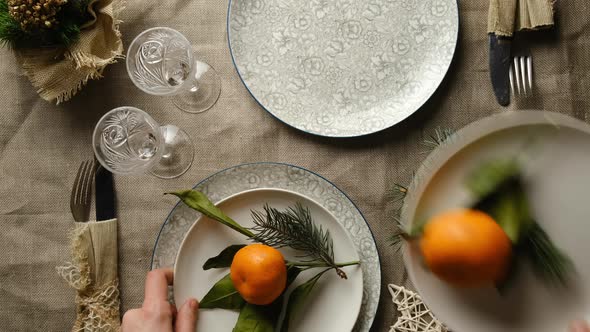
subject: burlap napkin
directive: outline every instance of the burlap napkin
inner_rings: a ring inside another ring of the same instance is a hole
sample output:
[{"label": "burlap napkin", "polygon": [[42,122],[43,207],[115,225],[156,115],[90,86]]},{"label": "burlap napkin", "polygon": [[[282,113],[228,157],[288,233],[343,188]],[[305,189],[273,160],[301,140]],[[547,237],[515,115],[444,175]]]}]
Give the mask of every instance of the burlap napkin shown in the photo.
[{"label": "burlap napkin", "polygon": [[78,41],[67,49],[59,48],[31,49],[17,51],[18,58],[25,73],[41,97],[46,100],[58,103],[69,100],[73,96],[86,84],[89,79],[100,79],[105,67],[123,56],[123,46],[119,29],[119,22],[116,17],[125,3],[121,0],[91,0],[87,10],[94,18],[83,26]]},{"label": "burlap napkin", "polygon": [[120,327],[118,276],[117,219],[104,221],[81,223],[77,223],[73,231],[71,247],[72,253],[72,262],[57,268],[58,272],[77,292],[76,300],[77,310],[77,317],[71,332],[82,332],[91,331],[108,332],[119,331]]},{"label": "burlap napkin", "polygon": [[526,30],[530,30],[550,27],[554,25],[554,0],[490,0],[490,5],[488,19],[488,32],[501,36],[511,37],[515,31]]}]

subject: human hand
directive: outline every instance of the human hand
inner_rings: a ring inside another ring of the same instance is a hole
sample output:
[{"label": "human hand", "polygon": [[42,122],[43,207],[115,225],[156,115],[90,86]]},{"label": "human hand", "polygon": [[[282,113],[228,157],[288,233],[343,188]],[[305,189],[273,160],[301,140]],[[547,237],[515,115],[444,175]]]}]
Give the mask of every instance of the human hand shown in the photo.
[{"label": "human hand", "polygon": [[590,325],[587,324],[589,323],[582,321],[576,321],[571,323],[569,328],[569,332],[590,332]]},{"label": "human hand", "polygon": [[195,332],[198,309],[198,301],[195,299],[188,299],[177,312],[175,307],[168,302],[168,285],[173,284],[173,271],[170,269],[159,269],[150,271],[147,275],[145,285],[145,294],[142,308],[129,310],[124,315],[121,330],[123,332]]}]

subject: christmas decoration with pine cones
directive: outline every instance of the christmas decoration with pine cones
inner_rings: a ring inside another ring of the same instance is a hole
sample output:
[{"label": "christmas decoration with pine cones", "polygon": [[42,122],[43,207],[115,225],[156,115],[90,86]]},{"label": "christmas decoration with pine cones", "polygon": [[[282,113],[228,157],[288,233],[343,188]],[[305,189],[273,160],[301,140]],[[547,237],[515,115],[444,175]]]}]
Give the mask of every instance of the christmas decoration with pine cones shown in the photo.
[{"label": "christmas decoration with pine cones", "polygon": [[81,26],[90,19],[86,9],[88,4],[88,0],[0,0],[0,42],[16,49],[55,46],[69,46],[78,39]]}]

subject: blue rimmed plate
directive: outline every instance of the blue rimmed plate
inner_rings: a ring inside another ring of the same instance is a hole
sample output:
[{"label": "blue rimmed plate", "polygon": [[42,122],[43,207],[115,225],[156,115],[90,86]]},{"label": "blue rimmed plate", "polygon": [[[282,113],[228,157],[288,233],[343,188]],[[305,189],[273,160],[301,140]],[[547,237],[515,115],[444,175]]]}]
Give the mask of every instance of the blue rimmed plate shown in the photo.
[{"label": "blue rimmed plate", "polygon": [[[281,189],[304,197],[316,203],[330,213],[346,232],[351,240],[361,262],[362,276],[362,300],[357,320],[353,331],[369,331],[375,316],[379,301],[381,282],[381,274],[379,258],[375,242],[369,227],[361,213],[347,196],[329,181],[318,175],[300,167],[285,164],[273,163],[256,163],[236,166],[217,173],[199,183],[195,188],[207,194],[213,202],[219,202],[231,196],[256,189]],[[201,215],[183,204],[178,204],[174,208],[163,225],[155,245],[152,261],[152,268],[169,267],[173,266],[181,244],[188,231]]]},{"label": "blue rimmed plate", "polygon": [[335,137],[351,137],[369,134],[388,128],[400,122],[415,112],[430,98],[442,81],[449,68],[456,48],[459,26],[458,6],[456,0],[384,0],[362,1],[340,0],[311,0],[302,5],[297,1],[271,0],[230,0],[228,17],[228,39],[234,63],[243,82],[257,102],[274,116],[292,127],[317,135]]}]

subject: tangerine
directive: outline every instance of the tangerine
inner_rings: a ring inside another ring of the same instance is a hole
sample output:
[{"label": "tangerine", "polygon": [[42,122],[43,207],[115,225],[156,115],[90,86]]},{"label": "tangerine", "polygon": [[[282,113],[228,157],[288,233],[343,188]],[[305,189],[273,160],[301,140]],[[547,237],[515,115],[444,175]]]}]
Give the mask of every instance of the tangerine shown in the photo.
[{"label": "tangerine", "polygon": [[239,250],[234,257],[230,269],[230,277],[234,286],[241,296],[249,303],[257,305],[267,305],[271,303],[279,297],[285,289],[287,280],[287,271],[285,261],[282,254],[276,249],[266,245],[260,244],[251,244]]},{"label": "tangerine", "polygon": [[481,211],[466,209],[459,209],[446,212],[435,216],[425,225],[419,244],[424,260],[429,269],[439,278],[453,285],[461,287],[477,287],[499,282],[506,276],[510,265],[512,250],[512,244],[508,236],[492,217]]}]

